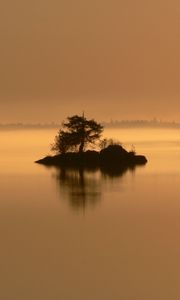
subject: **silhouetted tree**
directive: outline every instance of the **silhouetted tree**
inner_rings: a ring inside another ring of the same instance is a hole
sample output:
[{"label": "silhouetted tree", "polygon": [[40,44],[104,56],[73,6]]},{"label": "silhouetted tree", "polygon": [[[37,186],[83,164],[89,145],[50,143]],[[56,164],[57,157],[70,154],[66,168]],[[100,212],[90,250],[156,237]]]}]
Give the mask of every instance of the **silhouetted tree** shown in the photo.
[{"label": "silhouetted tree", "polygon": [[57,152],[58,153],[65,153],[68,151],[77,151],[81,154],[87,146],[91,144],[94,144],[100,137],[103,130],[103,126],[102,125],[98,123],[93,119],[88,120],[84,115],[81,116],[75,115],[67,118],[67,122],[63,123],[61,128],[55,138],[55,141],[53,145],[52,150]]}]

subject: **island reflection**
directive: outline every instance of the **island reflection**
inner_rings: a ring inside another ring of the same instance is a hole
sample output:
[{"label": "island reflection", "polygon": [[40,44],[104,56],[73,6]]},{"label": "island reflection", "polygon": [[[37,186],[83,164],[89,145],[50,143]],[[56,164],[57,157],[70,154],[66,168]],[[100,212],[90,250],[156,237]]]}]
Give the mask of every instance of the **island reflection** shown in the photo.
[{"label": "island reflection", "polygon": [[92,169],[82,168],[68,168],[52,167],[55,171],[53,174],[53,178],[55,178],[57,185],[58,190],[60,194],[60,198],[67,200],[71,208],[75,210],[81,210],[85,211],[88,208],[93,207],[99,203],[101,199],[104,189],[104,184],[108,181],[110,181],[114,179],[118,180],[118,184],[127,171],[134,172],[136,167],[135,166],[127,167],[123,166],[122,168],[96,168]]}]

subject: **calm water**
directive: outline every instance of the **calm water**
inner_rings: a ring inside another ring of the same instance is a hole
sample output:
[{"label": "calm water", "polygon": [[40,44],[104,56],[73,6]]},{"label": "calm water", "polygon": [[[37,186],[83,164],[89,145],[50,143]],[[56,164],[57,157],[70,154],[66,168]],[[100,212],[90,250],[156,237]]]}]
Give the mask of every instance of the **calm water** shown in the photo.
[{"label": "calm water", "polygon": [[134,145],[137,153],[146,155],[149,161],[147,165],[114,177],[106,174],[87,172],[63,171],[34,164],[33,161],[50,153],[49,145],[53,140],[56,130],[41,130],[1,131],[0,160],[0,234],[1,238],[0,259],[0,299],[7,300],[52,300],[56,299],[69,300],[159,300],[180,299],[180,156],[180,130],[159,130],[141,129],[133,130],[107,130],[104,135],[121,140],[128,150]]}]

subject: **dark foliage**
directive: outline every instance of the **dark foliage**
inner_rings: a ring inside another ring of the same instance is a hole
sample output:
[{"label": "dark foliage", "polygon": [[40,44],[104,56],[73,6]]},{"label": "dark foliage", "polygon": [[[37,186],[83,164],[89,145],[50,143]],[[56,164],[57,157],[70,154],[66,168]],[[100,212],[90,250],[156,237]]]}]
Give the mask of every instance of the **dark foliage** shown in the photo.
[{"label": "dark foliage", "polygon": [[100,137],[103,130],[103,126],[92,119],[88,120],[84,115],[82,116],[75,115],[67,118],[67,122],[62,123],[62,127],[59,131],[58,134],[55,138],[55,141],[52,148],[53,151],[56,151],[56,153],[65,153],[70,151],[72,152],[76,152],[83,153],[85,148],[89,145],[95,143]]}]

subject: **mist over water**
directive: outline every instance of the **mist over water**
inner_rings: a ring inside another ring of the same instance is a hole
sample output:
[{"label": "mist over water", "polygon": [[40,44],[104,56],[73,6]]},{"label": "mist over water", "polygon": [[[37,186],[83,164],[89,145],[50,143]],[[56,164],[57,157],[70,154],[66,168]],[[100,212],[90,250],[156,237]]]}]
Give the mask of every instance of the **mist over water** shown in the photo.
[{"label": "mist over water", "polygon": [[104,135],[121,141],[128,151],[133,146],[138,154],[144,154],[148,160],[147,166],[129,169],[119,174],[104,174],[100,171],[66,170],[55,168],[48,168],[34,163],[34,161],[50,153],[50,147],[57,130],[50,130],[31,130],[1,131],[0,160],[0,189],[1,193],[0,208],[0,232],[1,236],[0,277],[0,298],[11,300],[51,299],[76,300],[117,299],[140,300],[179,299],[180,295],[179,281],[180,269],[179,255],[180,251],[180,240],[179,236],[180,220],[179,184],[180,178],[180,129],[106,129]]}]

